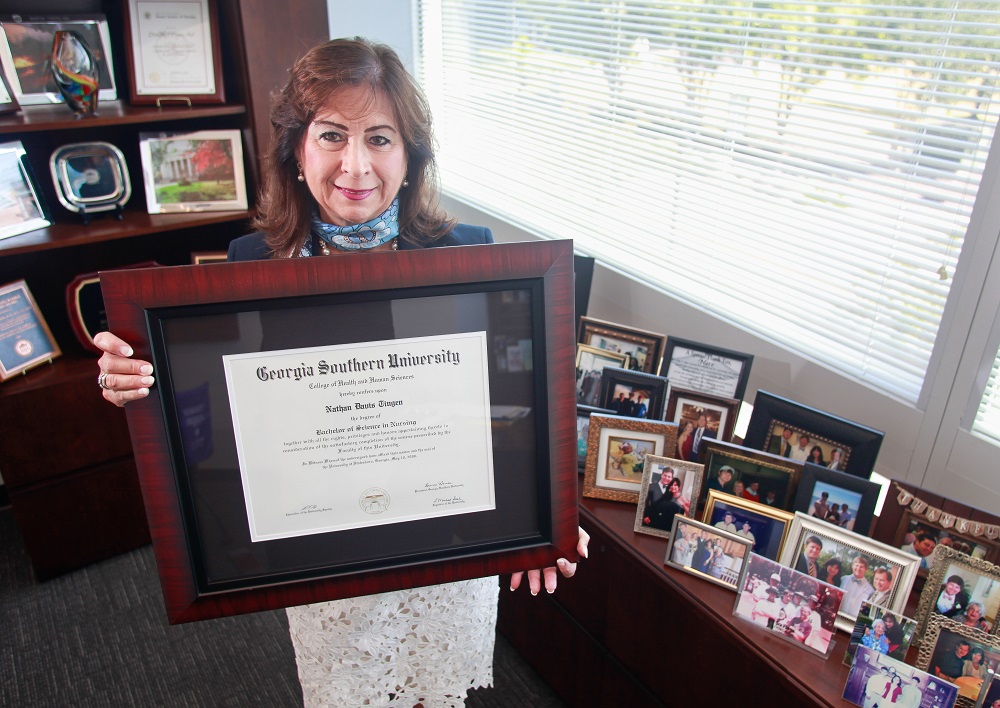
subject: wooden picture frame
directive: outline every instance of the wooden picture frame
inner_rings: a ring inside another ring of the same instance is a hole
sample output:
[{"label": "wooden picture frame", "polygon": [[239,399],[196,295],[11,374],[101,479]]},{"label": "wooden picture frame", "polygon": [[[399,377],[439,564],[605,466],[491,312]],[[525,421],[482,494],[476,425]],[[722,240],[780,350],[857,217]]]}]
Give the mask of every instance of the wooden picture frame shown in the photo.
[{"label": "wooden picture frame", "polygon": [[663,422],[607,415],[592,414],[590,418],[590,433],[582,494],[587,497],[638,504],[646,455],[662,456],[676,445],[676,425]]},{"label": "wooden picture frame", "polygon": [[56,104],[65,103],[48,71],[41,70],[47,67],[52,51],[54,34],[60,30],[74,31],[81,37],[97,63],[99,74],[98,101],[112,101],[118,98],[113,67],[112,44],[106,16],[102,14],[79,14],[53,15],[40,14],[36,15],[0,15],[0,62],[14,97],[21,106]]},{"label": "wooden picture frame", "polygon": [[[937,616],[964,621],[971,603],[979,603],[985,608],[981,620],[989,625],[985,628],[980,628],[985,634],[1000,635],[1000,566],[984,560],[973,558],[948,547],[939,545],[934,550],[934,562],[927,576],[918,601],[915,617],[919,626],[913,643],[921,644],[932,619]],[[947,611],[941,612],[938,607],[938,600],[952,579],[957,577],[962,581],[955,601]]]},{"label": "wooden picture frame", "polygon": [[157,2],[153,0],[141,0],[142,12],[139,11],[140,0],[123,0],[127,63],[129,74],[130,102],[135,105],[155,105],[161,107],[225,103],[217,0],[187,0],[179,10],[177,2]]},{"label": "wooden picture frame", "polygon": [[[133,402],[126,409],[169,621],[177,623],[550,566],[558,557],[577,558],[577,477],[572,420],[573,302],[571,241],[546,241],[373,253],[361,258],[302,258],[101,272],[110,328],[131,343],[137,356],[153,363],[157,381],[147,397]],[[301,523],[317,525],[341,496],[352,514],[380,514],[399,502],[433,510],[420,519],[382,522],[382,515],[347,530],[312,532],[253,542],[249,508],[258,501],[246,491],[245,426],[229,402],[258,377],[263,389],[318,404],[287,406],[280,420],[250,419],[265,424],[267,452],[281,456],[287,443],[295,478],[271,475],[270,482],[294,484],[317,500],[300,509]],[[428,496],[419,496],[413,476],[399,484],[388,477],[396,456],[438,457],[462,442],[446,437],[455,423],[474,432],[476,446],[487,436],[486,458],[428,464],[442,480],[467,472],[483,479],[488,459],[504,484],[493,485],[493,510],[459,513],[463,494],[445,482],[433,482]],[[446,395],[425,397],[417,390],[403,408],[375,406],[375,400],[410,398],[391,394],[467,361],[461,379],[473,381],[480,366],[489,404],[526,405],[533,413],[497,430],[483,411],[456,416]],[[502,386],[489,346],[513,327],[526,328],[536,340],[530,384],[522,392]],[[363,354],[418,341],[482,341],[480,355],[462,359],[437,350],[369,360]],[[337,467],[338,495],[312,493],[302,465],[316,459]],[[279,365],[238,379],[230,377],[242,357],[272,356]],[[188,421],[182,408],[184,396],[201,386],[208,398],[198,421]],[[317,429],[301,440],[286,428],[300,415],[317,415]],[[518,322],[508,322],[507,295],[523,299]],[[212,339],[201,336],[232,320],[236,335]],[[400,382],[363,373],[384,369],[399,372]],[[346,495],[350,484],[373,484],[358,496]],[[358,443],[346,439],[342,421],[351,427]],[[380,435],[380,448],[371,446],[372,426]],[[322,354],[334,363],[305,363]],[[351,350],[363,357],[351,364]]]},{"label": "wooden picture frame", "polygon": [[626,355],[582,344],[576,344],[576,403],[600,408],[601,392],[601,381],[603,370],[606,366],[621,367],[625,363]]},{"label": "wooden picture frame", "polygon": [[867,585],[845,597],[837,621],[837,627],[846,632],[852,632],[862,601],[874,601],[872,580],[881,567],[890,570],[888,599],[875,603],[893,612],[903,613],[917,573],[918,559],[889,546],[843,529],[800,512],[796,512],[780,558],[782,565],[795,568],[801,572],[808,572],[806,544],[811,544],[813,539],[819,539],[821,549],[816,559],[817,573],[835,557],[843,571],[837,586],[843,589],[852,574],[854,559],[862,555],[867,562],[864,571],[864,581]]},{"label": "wooden picture frame", "polygon": [[[751,553],[749,539],[726,532],[685,516],[677,515],[674,519],[672,531],[669,533],[670,541],[664,560],[664,565],[677,569],[736,592],[746,563]],[[722,554],[727,560],[718,568],[713,568],[711,564],[700,563],[701,568],[697,567],[695,561],[695,554],[699,540],[718,545],[722,550]]]},{"label": "wooden picture frame", "polygon": [[[696,503],[699,495],[702,473],[702,465],[656,455],[647,455],[644,460],[643,477],[638,499],[634,531],[664,538],[670,537],[675,515],[692,516],[691,505]],[[673,487],[676,491],[672,494],[661,493],[661,481],[666,474],[668,492]]]},{"label": "wooden picture frame", "polygon": [[191,253],[191,264],[205,264],[226,262],[228,258],[228,252],[223,249],[218,251],[197,251]]},{"label": "wooden picture frame", "polygon": [[674,386],[718,397],[742,400],[745,394],[754,355],[708,345],[675,337],[668,337],[660,370],[660,374],[669,378]]},{"label": "wooden picture frame", "polygon": [[[841,449],[846,460],[843,471],[867,479],[871,477],[884,434],[880,431],[863,425],[758,389],[753,405],[753,410],[743,445],[797,459],[794,450],[789,456],[780,451],[783,430],[789,428],[808,441],[805,447],[826,447],[831,454],[825,455],[824,459],[832,457],[836,449]],[[803,462],[812,460],[798,459]]]},{"label": "wooden picture frame", "polygon": [[859,535],[868,536],[873,523],[875,509],[881,490],[881,485],[866,479],[807,462],[803,465],[792,509],[815,517],[814,504],[818,499],[823,500],[823,492],[827,495],[825,499],[828,511],[831,505],[848,505],[847,511],[852,515],[845,521],[841,516],[835,520],[827,514],[821,517]]},{"label": "wooden picture frame", "polygon": [[690,447],[686,453],[683,449],[688,436],[693,435],[699,417],[704,414],[707,419],[707,427],[716,431],[716,438],[725,442],[731,442],[740,407],[740,400],[715,396],[688,389],[677,388],[671,385],[669,390],[667,408],[664,419],[678,424],[679,433],[677,457],[688,459]]},{"label": "wooden picture frame", "polygon": [[[705,523],[724,531],[730,532],[748,539],[751,543],[751,550],[755,553],[775,561],[779,558],[793,518],[794,514],[784,510],[718,491],[709,489],[701,520]],[[727,513],[732,515],[732,521],[726,521]]]},{"label": "wooden picture frame", "polygon": [[627,358],[622,368],[657,375],[667,335],[584,316],[579,318],[578,342],[589,346],[625,354]]},{"label": "wooden picture frame", "polygon": [[669,382],[665,378],[654,375],[622,368],[606,366],[602,369],[600,407],[612,410],[618,415],[653,420],[663,420]]},{"label": "wooden picture frame", "polygon": [[[704,442],[701,460],[705,468],[705,481],[702,486],[704,498],[711,489],[756,501],[767,503],[770,490],[775,492],[772,506],[789,511],[801,471],[801,464],[748,447],[706,438]],[[726,466],[730,469],[729,478],[725,486],[720,486],[719,474]],[[751,486],[757,481],[757,499],[753,498]],[[747,489],[751,489],[751,496],[744,494]]]},{"label": "wooden picture frame", "polygon": [[[958,696],[954,705],[964,708],[972,708],[976,705],[986,679],[992,675],[994,668],[1000,668],[1000,638],[964,625],[940,615],[929,617],[914,665],[918,668],[946,681],[954,683],[958,688]],[[944,667],[955,663],[948,655],[955,652],[959,644],[965,645],[968,649],[963,662],[974,661],[974,654],[982,654],[980,677],[960,673],[957,677],[939,673]]]}]

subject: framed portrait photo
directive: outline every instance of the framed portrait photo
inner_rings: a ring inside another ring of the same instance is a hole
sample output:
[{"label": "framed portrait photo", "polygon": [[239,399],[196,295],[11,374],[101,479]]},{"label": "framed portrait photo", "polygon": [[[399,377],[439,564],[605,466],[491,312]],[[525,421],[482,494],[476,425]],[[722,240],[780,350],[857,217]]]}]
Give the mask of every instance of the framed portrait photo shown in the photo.
[{"label": "framed portrait photo", "polygon": [[653,420],[663,420],[668,388],[669,384],[667,379],[656,375],[614,367],[604,367],[601,376],[601,407],[612,410],[618,415]]},{"label": "framed portrait photo", "polygon": [[0,239],[14,236],[50,226],[52,223],[45,205],[35,185],[23,144],[19,141],[11,141],[0,144]]},{"label": "framed portrait photo", "polygon": [[147,205],[149,214],[247,210],[248,204],[240,130],[207,130],[180,134],[140,134],[140,151]]},{"label": "framed portrait photo", "polygon": [[597,413],[607,415],[614,415],[614,411],[598,407],[577,404],[577,456],[579,471],[583,472],[586,464],[590,425],[590,417],[592,413]]},{"label": "framed portrait photo", "polygon": [[658,372],[666,337],[662,334],[647,331],[589,317],[583,316],[579,318],[578,342],[593,347],[624,354],[626,358],[622,368],[653,374]]},{"label": "framed portrait photo", "polygon": [[753,360],[752,355],[707,345],[673,337],[668,337],[660,373],[670,379],[674,386],[724,398],[743,400]]},{"label": "framed portrait photo", "polygon": [[750,540],[752,552],[775,561],[779,559],[781,549],[788,532],[793,516],[790,512],[729,494],[720,492],[714,489],[709,491],[702,517],[703,522],[715,528],[739,535]]},{"label": "framed portrait photo", "polygon": [[838,615],[837,626],[845,632],[852,632],[863,602],[867,601],[897,613],[903,612],[917,572],[918,559],[897,549],[851,532],[800,512],[796,512],[780,558],[781,563],[844,590],[844,599]]},{"label": "framed portrait photo", "polygon": [[875,509],[882,486],[867,479],[807,462],[803,466],[792,510],[799,511],[867,537],[872,525]]},{"label": "framed portrait photo", "polygon": [[584,477],[583,495],[587,497],[638,504],[645,465],[646,455],[666,457],[666,453],[676,445],[676,425],[663,422],[596,414],[590,416],[590,433]]},{"label": "framed portrait photo", "polygon": [[126,0],[124,4],[127,48],[126,55],[130,72],[130,101],[134,104],[153,104],[161,106],[221,103],[225,101],[220,50],[216,0],[188,0],[184,2],[148,0]]},{"label": "framed portrait photo", "polygon": [[954,683],[958,688],[957,706],[973,708],[982,691],[987,678],[1000,669],[1000,639],[940,615],[929,618],[915,663],[916,667],[929,673],[940,679]]},{"label": "framed portrait photo", "polygon": [[[129,430],[142,442],[134,447],[169,620],[177,623],[549,566],[559,557],[576,558],[578,469],[573,451],[573,340],[572,243],[565,240],[408,250],[368,254],[361,258],[298,258],[106,271],[100,273],[109,327],[130,341],[139,357],[152,362],[158,377],[148,396],[128,406]],[[497,337],[523,331],[536,342],[526,385],[512,388],[493,364]],[[494,426],[496,408],[527,408],[528,414]]]},{"label": "framed portrait photo", "polygon": [[712,527],[693,519],[678,515],[674,519],[670,535],[671,540],[664,561],[666,566],[678,569],[705,580],[736,591],[745,564],[750,555],[750,545],[747,539]]},{"label": "framed portrait photo", "polygon": [[934,563],[926,578],[918,603],[915,618],[919,624],[915,643],[921,643],[933,617],[939,616],[953,620],[965,626],[993,635],[1000,633],[1000,566],[970,556],[940,544],[934,551]]},{"label": "framed portrait photo", "polygon": [[656,455],[647,455],[644,462],[643,475],[634,529],[636,532],[663,537],[668,537],[673,526],[674,517],[679,514],[690,517],[692,500],[697,500],[702,476],[702,465]]},{"label": "framed portrait photo", "polygon": [[708,490],[714,490],[788,511],[801,470],[801,464],[747,447],[712,439],[705,439],[701,459],[705,469],[705,479],[702,496],[706,498]]},{"label": "framed portrait photo", "polygon": [[842,590],[752,552],[741,578],[733,614],[740,618],[789,641],[804,649],[823,656],[828,656],[834,644],[835,623],[843,597]]},{"label": "framed portrait photo", "polygon": [[696,430],[700,426],[711,432],[711,437],[727,442],[731,440],[741,402],[736,399],[717,397],[691,390],[677,388],[671,385],[669,389],[667,408],[665,418],[669,422],[677,423],[679,427],[678,446],[677,456],[683,459],[691,459],[693,442]]},{"label": "framed portrait photo", "polygon": [[753,403],[753,410],[743,445],[769,452],[801,462],[809,462],[865,478],[870,478],[884,436],[883,432],[766,392],[758,390]]},{"label": "framed portrait photo", "polygon": [[626,355],[582,344],[576,344],[576,391],[578,403],[594,407],[600,407],[602,374],[605,367],[623,367],[626,360]]},{"label": "framed portrait photo", "polygon": [[917,627],[917,621],[889,611],[884,608],[867,602],[862,603],[843,661],[846,666],[851,665],[858,646],[865,646],[879,653],[904,662]]},{"label": "framed portrait photo", "polygon": [[108,101],[118,99],[113,68],[110,35],[106,17],[101,14],[73,14],[60,16],[44,15],[0,15],[0,62],[15,99],[23,106],[65,103],[49,70],[55,32],[64,30],[75,32],[84,43],[94,58],[98,69],[99,86],[98,101]]},{"label": "framed portrait photo", "polygon": [[[950,708],[955,705],[958,694],[957,686],[899,660],[860,645],[856,651],[842,697],[852,704],[863,708],[879,705],[933,706],[943,708]],[[883,697],[895,698],[895,703],[886,703]]]},{"label": "framed portrait photo", "polygon": [[1000,669],[996,669],[993,673],[988,675],[985,681],[979,697],[975,704],[975,708],[1000,708]]}]

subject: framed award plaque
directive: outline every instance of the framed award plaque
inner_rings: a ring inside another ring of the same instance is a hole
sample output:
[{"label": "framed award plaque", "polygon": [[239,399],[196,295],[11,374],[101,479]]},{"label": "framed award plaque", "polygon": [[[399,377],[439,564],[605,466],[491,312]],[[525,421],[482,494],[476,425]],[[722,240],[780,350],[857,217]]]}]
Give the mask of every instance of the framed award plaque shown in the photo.
[{"label": "framed award plaque", "polygon": [[[304,258],[108,271],[100,274],[109,327],[134,347],[137,356],[153,363],[157,383],[146,397],[126,407],[169,619],[175,623],[551,566],[558,557],[577,558],[577,458],[575,441],[573,255],[570,241],[539,242],[406,250],[340,258]],[[499,348],[511,341],[526,341],[524,366],[500,368]]]},{"label": "framed award plaque", "polygon": [[25,281],[19,280],[0,287],[0,381],[6,380],[29,369],[51,361],[62,354]]}]

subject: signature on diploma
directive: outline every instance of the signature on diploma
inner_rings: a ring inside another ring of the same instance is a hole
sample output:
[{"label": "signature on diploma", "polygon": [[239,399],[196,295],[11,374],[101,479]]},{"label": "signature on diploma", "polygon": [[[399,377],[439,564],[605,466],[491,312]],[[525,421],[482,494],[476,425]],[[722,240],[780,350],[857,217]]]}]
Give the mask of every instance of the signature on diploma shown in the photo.
[{"label": "signature on diploma", "polygon": [[461,504],[466,504],[464,498],[456,496],[445,498],[436,498],[432,503],[433,507],[447,506]]}]

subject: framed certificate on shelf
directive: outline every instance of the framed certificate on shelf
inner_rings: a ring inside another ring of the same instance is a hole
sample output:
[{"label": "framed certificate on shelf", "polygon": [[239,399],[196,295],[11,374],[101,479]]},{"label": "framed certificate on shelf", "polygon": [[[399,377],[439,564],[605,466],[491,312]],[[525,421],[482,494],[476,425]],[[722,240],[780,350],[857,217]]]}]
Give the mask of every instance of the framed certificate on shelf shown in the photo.
[{"label": "framed certificate on shelf", "polygon": [[62,354],[25,281],[20,280],[0,286],[0,381],[6,380],[33,367],[46,363]]},{"label": "framed certificate on shelf", "polygon": [[149,0],[125,0],[128,50],[126,54],[130,71],[130,101],[134,104],[153,104],[161,106],[221,103],[225,102],[219,46],[219,30],[215,0],[189,0],[171,1]]},{"label": "framed certificate on shelf", "polygon": [[[175,623],[550,566],[560,557],[576,558],[577,467],[574,422],[573,261],[570,241],[543,242],[407,250],[336,259],[290,259],[101,272],[101,283],[110,328],[134,345],[138,357],[153,361],[157,382],[150,395],[126,408],[170,622]],[[531,362],[515,387],[496,366],[498,341],[530,339]],[[514,421],[497,418],[512,406],[525,412]]]}]

